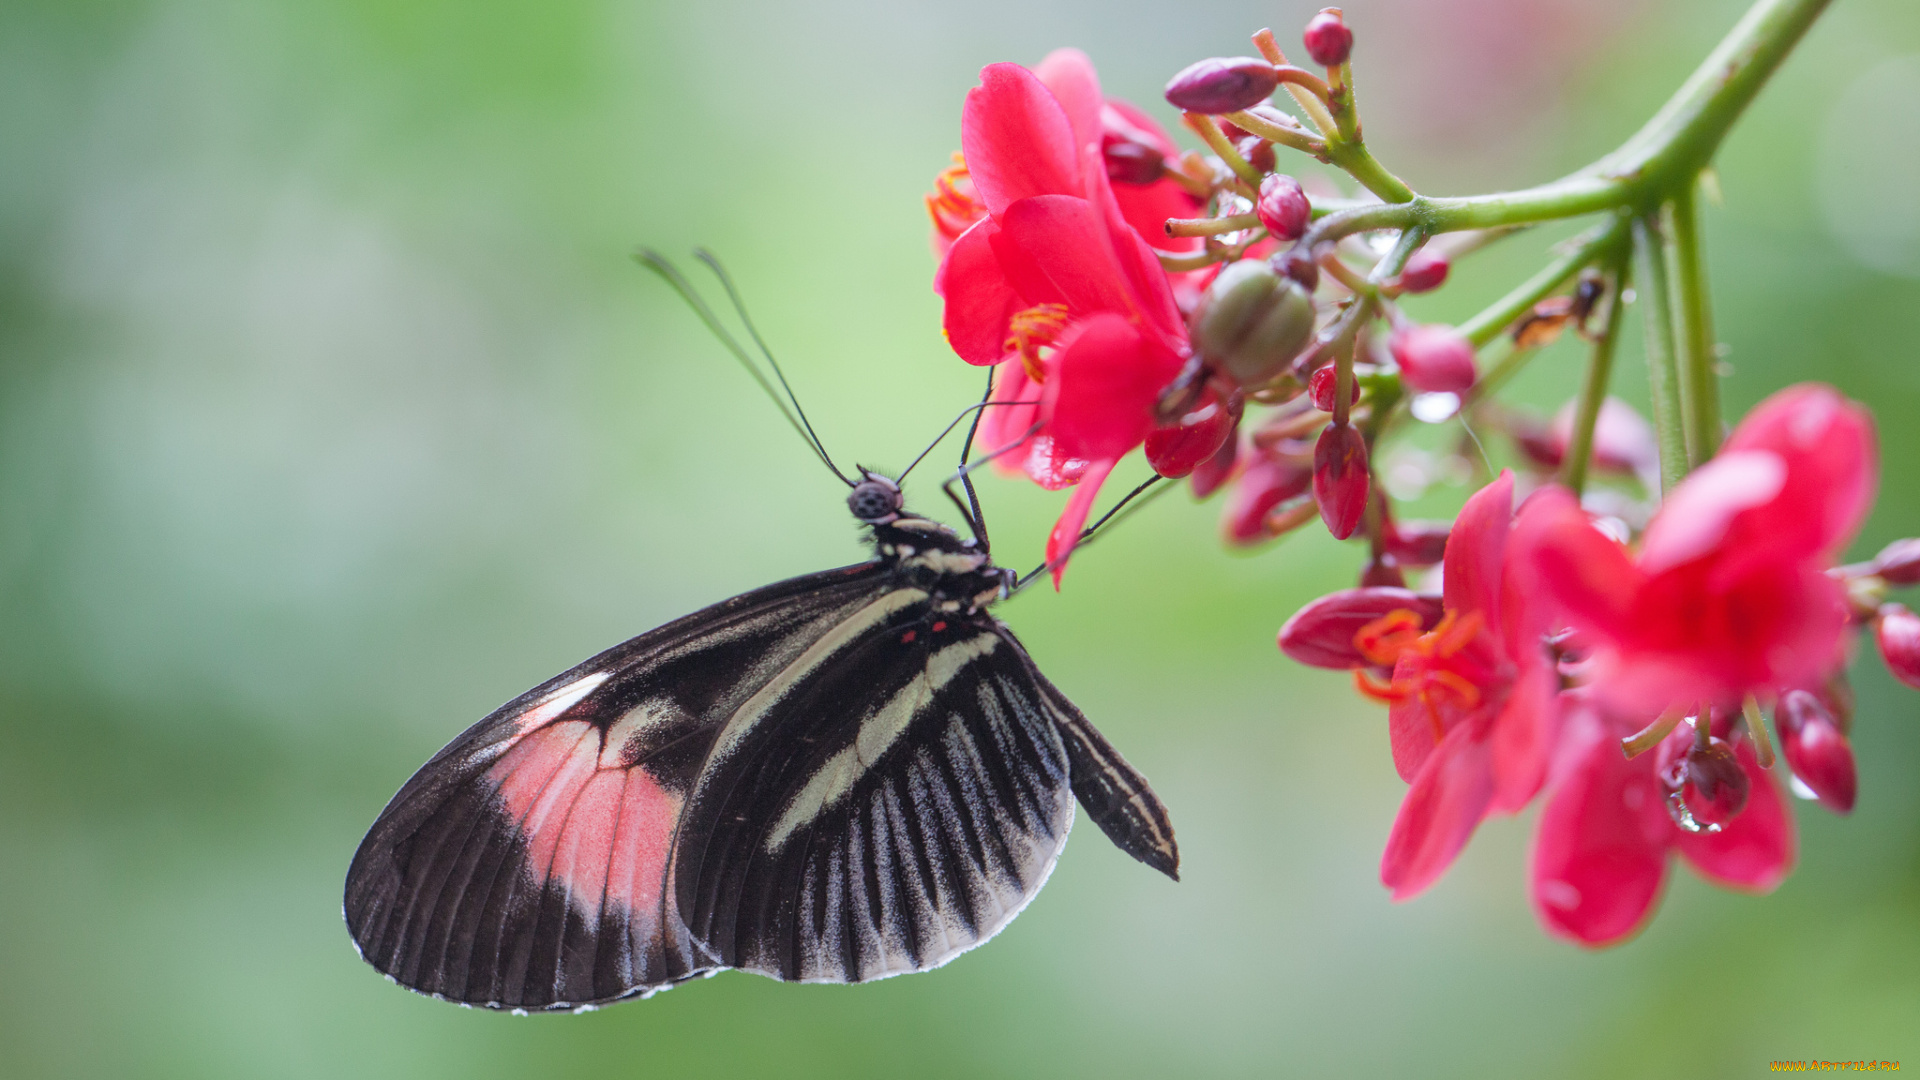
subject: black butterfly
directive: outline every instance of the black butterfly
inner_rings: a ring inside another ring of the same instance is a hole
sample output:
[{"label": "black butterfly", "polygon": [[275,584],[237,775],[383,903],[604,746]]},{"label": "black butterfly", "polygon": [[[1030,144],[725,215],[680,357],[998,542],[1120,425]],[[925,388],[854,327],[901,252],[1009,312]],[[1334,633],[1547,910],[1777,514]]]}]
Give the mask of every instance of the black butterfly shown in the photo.
[{"label": "black butterfly", "polygon": [[[1038,893],[1066,840],[1075,799],[1121,850],[1175,878],[1179,859],[1166,812],[1146,783],[1042,674],[1011,631],[987,611],[1018,582],[991,562],[985,545],[904,509],[896,482],[864,468],[847,501],[875,544],[874,560],[766,586],[670,623],[598,655],[509,702],[439,751],[392,799],[360,846],[346,879],[345,921],[363,957],[403,986],[459,1003],[520,1010],[574,1008],[648,993],[731,966],[790,981],[857,982],[936,967],[997,933]],[[975,503],[967,521],[982,538]]]}]

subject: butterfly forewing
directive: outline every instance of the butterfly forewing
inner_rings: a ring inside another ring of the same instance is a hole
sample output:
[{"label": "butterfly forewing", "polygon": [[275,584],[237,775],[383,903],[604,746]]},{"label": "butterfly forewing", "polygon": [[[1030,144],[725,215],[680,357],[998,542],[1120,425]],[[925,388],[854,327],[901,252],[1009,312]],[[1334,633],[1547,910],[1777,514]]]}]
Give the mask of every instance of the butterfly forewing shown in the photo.
[{"label": "butterfly forewing", "polygon": [[406,986],[457,1001],[501,1007],[541,1008],[606,1000],[673,982],[716,966],[709,952],[690,940],[668,900],[674,832],[716,733],[760,686],[889,587],[875,563],[791,580],[743,595],[630,640],[531,690],[475,725],[441,751],[396,795],[365,838],[349,872],[345,910],[350,931],[368,961]]}]

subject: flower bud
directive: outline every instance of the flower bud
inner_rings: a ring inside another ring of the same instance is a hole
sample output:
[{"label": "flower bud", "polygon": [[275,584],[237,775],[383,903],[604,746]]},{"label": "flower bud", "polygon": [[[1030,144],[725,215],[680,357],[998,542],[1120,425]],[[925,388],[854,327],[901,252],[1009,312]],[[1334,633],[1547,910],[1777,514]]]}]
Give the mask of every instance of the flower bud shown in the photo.
[{"label": "flower bud", "polygon": [[1669,799],[1669,810],[1676,824],[1690,832],[1716,832],[1744,809],[1750,793],[1750,782],[1732,747],[1723,739],[1714,736],[1704,748],[1692,743],[1682,752],[1670,752],[1673,759],[1660,770],[1660,779]]},{"label": "flower bud", "polygon": [[1114,183],[1137,185],[1150,184],[1160,179],[1166,168],[1166,157],[1158,147],[1109,130],[1102,136],[1102,155],[1109,180]]},{"label": "flower bud", "polygon": [[1903,605],[1890,603],[1882,606],[1875,621],[1877,643],[1888,669],[1901,681],[1912,687],[1920,688],[1920,618]]},{"label": "flower bud", "polygon": [[1185,477],[1217,453],[1234,430],[1237,420],[1236,410],[1232,410],[1209,388],[1197,405],[1170,425],[1156,427],[1145,437],[1144,452],[1148,462],[1161,477],[1176,478]]},{"label": "flower bud", "polygon": [[1229,544],[1246,545],[1267,539],[1271,535],[1267,526],[1268,515],[1282,503],[1305,493],[1314,474],[1304,462],[1261,455],[1249,466],[1234,486],[1224,513],[1222,525],[1225,538]]},{"label": "flower bud", "polygon": [[1271,256],[1268,262],[1275,272],[1296,282],[1310,294],[1318,288],[1320,272],[1318,264],[1310,252],[1296,246]]},{"label": "flower bud", "polygon": [[1337,8],[1326,8],[1312,18],[1305,28],[1303,39],[1307,52],[1317,64],[1327,67],[1334,67],[1346,62],[1349,58],[1353,42],[1352,30],[1344,23],[1341,10]]},{"label": "flower bud", "polygon": [[1438,251],[1423,248],[1412,255],[1399,276],[1399,286],[1405,293],[1423,293],[1439,288],[1447,279],[1450,267],[1447,257]]},{"label": "flower bud", "polygon": [[1442,563],[1452,524],[1444,521],[1403,521],[1395,524],[1385,538],[1386,546],[1401,566],[1430,566]]},{"label": "flower bud", "polygon": [[1440,324],[1426,324],[1396,329],[1390,340],[1390,350],[1401,371],[1403,381],[1418,392],[1463,392],[1472,386],[1477,377],[1473,346],[1451,326]]},{"label": "flower bud", "polygon": [[1193,470],[1189,479],[1195,499],[1204,499],[1232,479],[1239,457],[1238,416],[1236,416],[1226,438],[1213,456],[1204,461]]},{"label": "flower bud", "polygon": [[1363,627],[1395,611],[1405,609],[1418,615],[1423,632],[1438,624],[1444,613],[1440,598],[1419,595],[1402,588],[1360,588],[1333,593],[1310,602],[1287,621],[1278,634],[1278,645],[1284,654],[1305,665],[1338,670],[1369,666],[1369,662],[1354,643],[1355,634]]},{"label": "flower bud", "polygon": [[1822,805],[1839,814],[1849,814],[1856,802],[1857,777],[1854,757],[1847,739],[1830,713],[1816,696],[1804,690],[1794,690],[1784,694],[1774,715],[1783,754],[1794,775],[1816,795]]},{"label": "flower bud", "polygon": [[1873,572],[1892,586],[1908,586],[1920,583],[1920,538],[1905,538],[1893,542],[1883,549],[1872,562]]},{"label": "flower bud", "polygon": [[1233,142],[1237,151],[1257,172],[1269,173],[1275,168],[1277,161],[1272,143],[1256,136],[1246,136]]},{"label": "flower bud", "polygon": [[[1308,380],[1308,391],[1315,408],[1323,412],[1333,412],[1336,394],[1337,374],[1334,365],[1328,364],[1315,370]],[[1357,378],[1350,387],[1349,405],[1357,403],[1362,395]]]},{"label": "flower bud", "polygon": [[1291,362],[1312,336],[1316,315],[1310,296],[1296,282],[1278,275],[1265,262],[1243,259],[1224,268],[1200,299],[1191,320],[1192,337],[1202,356],[1243,387],[1257,387],[1269,381]]},{"label": "flower bud", "polygon": [[1278,86],[1279,79],[1273,65],[1262,59],[1246,57],[1224,58],[1215,57],[1199,61],[1180,71],[1166,86],[1165,99],[1175,107],[1190,112],[1213,115],[1240,111],[1266,100]]},{"label": "flower bud", "polygon": [[1350,424],[1328,424],[1320,434],[1314,449],[1313,490],[1323,520],[1335,539],[1347,539],[1356,531],[1364,515],[1369,493],[1369,468],[1364,436]]},{"label": "flower bud", "polygon": [[1282,174],[1273,174],[1264,178],[1260,185],[1255,211],[1263,226],[1277,239],[1289,241],[1299,238],[1309,225],[1311,217],[1311,204],[1298,181],[1294,177]]}]

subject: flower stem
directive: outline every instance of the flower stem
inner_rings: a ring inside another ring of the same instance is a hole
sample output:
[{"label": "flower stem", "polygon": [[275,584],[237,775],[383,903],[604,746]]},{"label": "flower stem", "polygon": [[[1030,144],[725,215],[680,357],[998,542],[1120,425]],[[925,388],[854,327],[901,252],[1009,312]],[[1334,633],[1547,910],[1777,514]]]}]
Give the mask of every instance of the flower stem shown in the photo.
[{"label": "flower stem", "polygon": [[1234,174],[1251,185],[1258,186],[1263,176],[1234,147],[1210,116],[1191,112],[1182,113],[1183,122],[1206,142],[1208,146]]},{"label": "flower stem", "polygon": [[1757,762],[1763,769],[1771,769],[1775,762],[1775,752],[1764,721],[1758,702],[1754,696],[1750,694],[1743,699],[1743,714],[1750,736],[1754,743]]},{"label": "flower stem", "polygon": [[1278,145],[1285,145],[1316,157],[1324,155],[1327,151],[1326,144],[1303,131],[1285,127],[1254,112],[1244,110],[1227,114],[1224,118],[1246,131]]},{"label": "flower stem", "polygon": [[1619,244],[1629,230],[1625,219],[1616,219],[1577,238],[1573,247],[1500,300],[1461,324],[1457,329],[1477,348],[1483,347],[1523,316],[1535,305],[1611,248]]},{"label": "flower stem", "polygon": [[1718,448],[1721,424],[1716,352],[1706,271],[1696,207],[1696,184],[1683,184],[1673,195],[1669,233],[1673,280],[1679,327],[1680,366],[1685,378],[1688,442],[1692,461],[1696,466],[1713,456]]},{"label": "flower stem", "polygon": [[1643,310],[1651,408],[1659,446],[1663,496],[1670,493],[1689,470],[1671,306],[1671,293],[1658,218],[1645,217],[1634,220],[1634,233]]},{"label": "flower stem", "polygon": [[1629,281],[1628,256],[1631,250],[1620,244],[1610,261],[1608,291],[1603,323],[1599,336],[1594,342],[1576,413],[1572,434],[1563,467],[1565,484],[1578,496],[1583,492],[1592,451],[1595,427],[1608,390],[1623,311],[1621,296]]},{"label": "flower stem", "polygon": [[1218,235],[1253,228],[1260,228],[1261,222],[1257,215],[1250,213],[1216,218],[1201,218],[1191,219],[1169,218],[1164,226],[1168,237],[1186,238]]},{"label": "flower stem", "polygon": [[[1356,232],[1420,225],[1432,233],[1560,219],[1620,207],[1645,215],[1686,185],[1708,164],[1726,133],[1830,0],[1758,0],[1694,74],[1636,135],[1600,161],[1556,181],[1515,192],[1459,198],[1409,196],[1405,202],[1390,198],[1369,183],[1369,158],[1360,144],[1329,139],[1328,158],[1349,171],[1389,203],[1333,214],[1319,221],[1306,236],[1311,243],[1328,242]],[[1372,179],[1398,183],[1389,174]]]}]

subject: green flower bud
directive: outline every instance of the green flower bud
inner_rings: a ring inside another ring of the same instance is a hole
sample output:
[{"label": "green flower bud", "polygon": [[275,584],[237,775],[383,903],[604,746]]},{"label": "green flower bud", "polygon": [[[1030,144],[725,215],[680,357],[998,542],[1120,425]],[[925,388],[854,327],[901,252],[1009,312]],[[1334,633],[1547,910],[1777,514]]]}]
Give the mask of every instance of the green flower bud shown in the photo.
[{"label": "green flower bud", "polygon": [[1224,268],[1198,303],[1191,321],[1191,337],[1204,359],[1245,388],[1258,388],[1282,373],[1310,340],[1317,316],[1310,296],[1296,281],[1275,273],[1264,260],[1241,260]]}]

